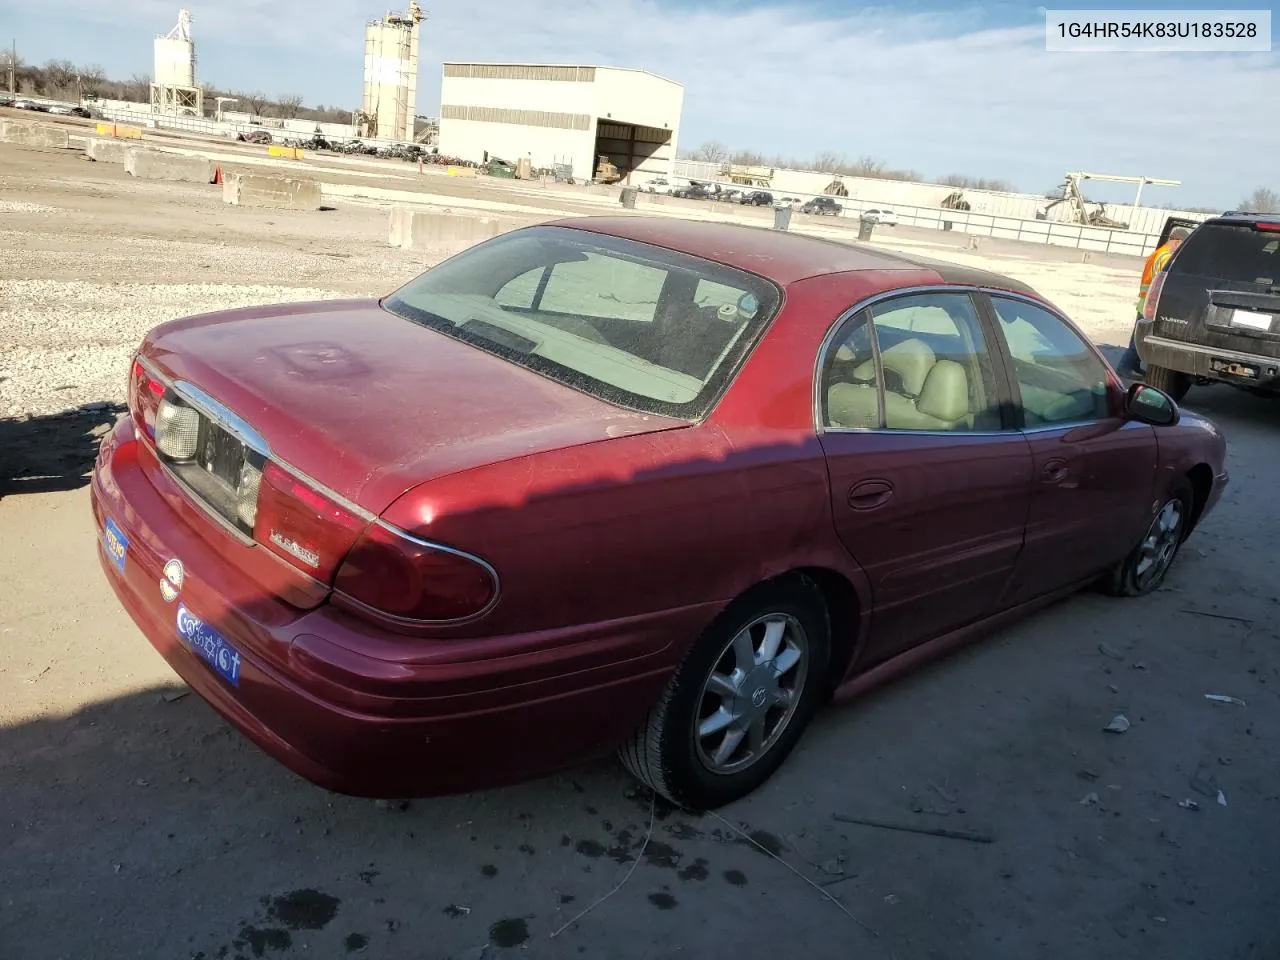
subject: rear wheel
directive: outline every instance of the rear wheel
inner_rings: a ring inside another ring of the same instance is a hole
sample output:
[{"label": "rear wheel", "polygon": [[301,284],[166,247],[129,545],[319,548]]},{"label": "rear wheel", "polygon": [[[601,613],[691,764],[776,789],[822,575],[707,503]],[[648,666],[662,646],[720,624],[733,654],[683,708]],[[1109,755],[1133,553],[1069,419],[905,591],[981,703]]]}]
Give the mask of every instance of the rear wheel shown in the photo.
[{"label": "rear wheel", "polygon": [[1163,582],[1189,532],[1194,502],[1193,490],[1189,481],[1183,480],[1171,492],[1156,513],[1143,537],[1130,553],[1111,573],[1103,585],[1106,592],[1114,596],[1141,596],[1155,591]]},{"label": "rear wheel", "polygon": [[806,579],[796,578],[763,585],[736,602],[709,627],[690,652],[640,730],[619,751],[624,764],[638,779],[676,804],[693,809],[715,808],[747,795],[769,778],[795,746],[822,698],[827,677],[830,644],[827,612],[818,588]]},{"label": "rear wheel", "polygon": [[1186,374],[1165,368],[1148,365],[1144,379],[1147,385],[1161,390],[1170,396],[1175,402],[1179,402],[1185,397],[1192,385],[1192,378]]}]

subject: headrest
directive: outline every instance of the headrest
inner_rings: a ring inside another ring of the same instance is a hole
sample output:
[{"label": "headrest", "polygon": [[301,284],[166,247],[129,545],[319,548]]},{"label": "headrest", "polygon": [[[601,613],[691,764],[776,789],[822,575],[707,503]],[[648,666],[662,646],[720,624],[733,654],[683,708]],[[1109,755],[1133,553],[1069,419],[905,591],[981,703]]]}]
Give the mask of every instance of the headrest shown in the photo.
[{"label": "headrest", "polygon": [[968,415],[970,403],[967,375],[965,369],[955,361],[943,360],[936,363],[929,372],[916,403],[917,411],[947,422],[957,422]]},{"label": "headrest", "polygon": [[[918,396],[923,388],[926,376],[935,363],[935,354],[925,342],[917,339],[908,339],[880,352],[883,369],[895,371],[901,380],[903,390],[913,396]],[[854,374],[858,379],[870,381],[874,379],[875,373],[874,362],[869,360],[855,369]]]}]

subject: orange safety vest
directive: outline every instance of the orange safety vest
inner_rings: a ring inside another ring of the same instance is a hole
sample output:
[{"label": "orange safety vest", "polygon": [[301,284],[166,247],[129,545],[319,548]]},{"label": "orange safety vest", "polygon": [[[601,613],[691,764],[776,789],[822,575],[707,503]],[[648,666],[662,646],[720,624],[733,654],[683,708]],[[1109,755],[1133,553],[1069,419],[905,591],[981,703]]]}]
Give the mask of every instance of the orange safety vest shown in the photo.
[{"label": "orange safety vest", "polygon": [[1154,251],[1145,262],[1141,280],[1139,296],[1137,303],[1137,313],[1140,317],[1143,312],[1147,295],[1151,284],[1154,277],[1165,269],[1173,252],[1167,242]]}]

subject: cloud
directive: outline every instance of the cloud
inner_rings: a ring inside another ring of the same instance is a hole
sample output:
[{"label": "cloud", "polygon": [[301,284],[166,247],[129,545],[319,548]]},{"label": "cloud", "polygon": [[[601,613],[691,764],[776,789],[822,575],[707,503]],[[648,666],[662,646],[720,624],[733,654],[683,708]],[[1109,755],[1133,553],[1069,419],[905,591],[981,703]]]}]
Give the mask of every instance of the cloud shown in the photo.
[{"label": "cloud", "polygon": [[[1022,24],[995,26],[979,7],[902,14],[884,6],[834,15],[800,5],[672,7],[649,0],[526,0],[517,4],[450,3],[431,10],[422,34],[419,110],[429,113],[438,103],[441,60],[500,60],[637,66],[684,83],[683,144],[715,138],[733,146],[803,157],[825,150],[875,157],[933,175],[957,172],[1011,180],[1028,190],[1048,189],[1069,169],[1182,179],[1184,187],[1147,195],[1173,203],[1231,205],[1257,184],[1276,184],[1280,129],[1258,119],[1280,84],[1280,58],[1274,55],[1046,53],[1043,22],[1026,10]],[[363,22],[383,11],[352,0],[221,0],[205,7],[192,0],[201,63],[217,62],[220,84],[297,90],[310,102],[357,104]],[[164,30],[176,16],[172,0],[124,0],[108,7],[82,0],[64,0],[58,10],[78,12],[85,20],[128,24],[150,33]],[[1247,130],[1247,149],[1226,149],[1224,138],[1238,143]]]}]

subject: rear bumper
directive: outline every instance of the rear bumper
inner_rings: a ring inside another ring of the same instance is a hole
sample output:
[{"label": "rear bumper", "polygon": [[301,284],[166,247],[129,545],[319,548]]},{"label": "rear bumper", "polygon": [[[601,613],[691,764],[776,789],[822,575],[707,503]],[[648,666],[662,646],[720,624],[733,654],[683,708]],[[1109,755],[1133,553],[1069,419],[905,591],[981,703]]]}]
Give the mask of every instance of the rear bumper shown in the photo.
[{"label": "rear bumper", "polygon": [[[719,605],[712,604],[624,620],[524,635],[444,641],[383,634],[325,603],[308,612],[294,609],[246,579],[219,554],[220,527],[194,530],[148,475],[131,427],[125,420],[103,444],[91,484],[92,507],[99,533],[99,555],[105,575],[128,614],[174,670],[219,713],[266,752],[304,778],[333,791],[362,796],[411,797],[478,789],[536,776],[607,752],[636,728],[660,694],[684,648]],[[218,632],[240,654],[238,683],[233,685],[190,649],[176,631],[178,602]],[[167,603],[158,587],[166,561],[179,558],[187,571],[177,601]],[[129,542],[121,571],[101,547],[101,534],[108,516]]]},{"label": "rear bumper", "polygon": [[[1253,386],[1263,389],[1280,391],[1280,361],[1274,357],[1237,350],[1213,347],[1160,337],[1151,332],[1151,324],[1139,322],[1135,338],[1137,350],[1144,364],[1165,368],[1197,377]],[[1251,366],[1260,371],[1257,379],[1237,377],[1213,368],[1214,360]]]}]

